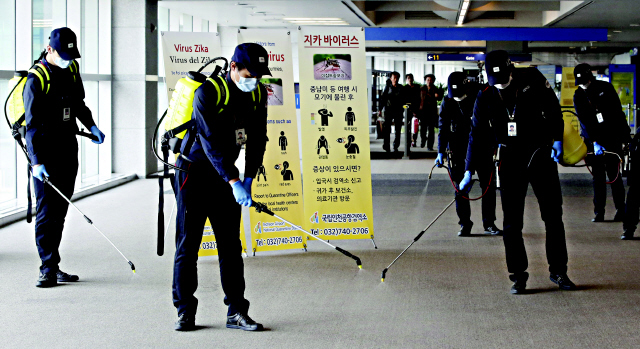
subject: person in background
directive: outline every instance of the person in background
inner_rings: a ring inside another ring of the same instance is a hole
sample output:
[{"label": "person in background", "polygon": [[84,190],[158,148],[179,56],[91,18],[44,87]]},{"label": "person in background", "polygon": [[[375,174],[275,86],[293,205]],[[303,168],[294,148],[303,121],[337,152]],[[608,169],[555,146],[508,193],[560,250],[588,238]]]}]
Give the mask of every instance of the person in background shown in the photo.
[{"label": "person in background", "polygon": [[[594,195],[594,211],[595,215],[591,222],[604,222],[606,199],[606,176],[608,176],[611,186],[614,203],[616,210],[613,220],[617,222],[623,221],[625,208],[624,186],[620,169],[620,159],[623,155],[622,149],[623,144],[631,142],[630,130],[618,96],[612,84],[596,80],[592,73],[590,65],[582,63],[574,68],[575,83],[578,88],[574,93],[574,105],[581,125],[582,135],[591,155],[586,160],[592,167]],[[605,154],[606,151],[615,154]]]},{"label": "person in background", "polygon": [[432,74],[427,74],[424,78],[425,84],[421,87],[418,111],[420,122],[421,148],[427,147],[428,151],[434,151],[433,147],[435,139],[434,131],[438,123],[438,101],[442,100],[443,96],[443,91],[435,86],[436,77]]},{"label": "person in background", "polygon": [[390,141],[391,125],[394,124],[395,128],[395,138],[393,144],[394,152],[397,152],[400,144],[401,133],[403,122],[403,115],[404,111],[403,107],[406,102],[406,99],[403,92],[403,86],[399,84],[400,74],[395,71],[391,73],[390,81],[391,83],[386,86],[380,98],[380,103],[384,117],[383,130],[384,141],[383,144],[383,148],[386,152],[390,152]]},{"label": "person in background", "polygon": [[[469,81],[465,73],[461,72],[452,72],[448,79],[448,95],[444,98],[439,119],[438,152],[436,163],[439,167],[443,165],[446,157],[445,151],[449,150],[450,154],[451,176],[458,184],[464,175],[472,116],[476,98],[479,91],[479,85]],[[496,191],[494,167],[491,156],[487,156],[485,161],[480,161],[477,170],[481,183],[482,192],[486,193],[482,198],[482,217],[485,234],[496,235],[501,235],[501,231],[495,226]],[[463,195],[456,192],[456,209],[461,229],[458,233],[459,237],[470,236],[472,227],[470,202]]]}]

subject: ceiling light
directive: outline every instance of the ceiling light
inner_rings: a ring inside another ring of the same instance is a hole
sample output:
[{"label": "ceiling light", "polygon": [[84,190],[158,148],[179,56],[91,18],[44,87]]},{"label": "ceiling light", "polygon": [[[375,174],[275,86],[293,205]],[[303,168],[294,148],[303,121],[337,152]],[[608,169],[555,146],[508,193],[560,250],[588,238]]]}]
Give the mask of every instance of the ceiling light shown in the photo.
[{"label": "ceiling light", "polygon": [[640,24],[634,23],[635,24],[630,24],[630,26],[635,27],[639,27],[640,25]]},{"label": "ceiling light", "polygon": [[620,33],[623,31],[619,30],[613,30],[614,33]]}]

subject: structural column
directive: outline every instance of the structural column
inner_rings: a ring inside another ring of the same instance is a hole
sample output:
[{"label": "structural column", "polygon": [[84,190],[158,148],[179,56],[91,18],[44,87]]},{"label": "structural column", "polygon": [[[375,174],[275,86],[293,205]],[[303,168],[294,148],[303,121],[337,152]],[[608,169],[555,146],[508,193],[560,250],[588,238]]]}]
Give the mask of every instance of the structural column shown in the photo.
[{"label": "structural column", "polygon": [[143,178],[147,175],[158,171],[158,163],[150,148],[150,142],[158,117],[158,31],[150,29],[157,27],[158,19],[157,0],[112,0],[112,71],[113,81],[112,85],[113,173],[134,173]]}]

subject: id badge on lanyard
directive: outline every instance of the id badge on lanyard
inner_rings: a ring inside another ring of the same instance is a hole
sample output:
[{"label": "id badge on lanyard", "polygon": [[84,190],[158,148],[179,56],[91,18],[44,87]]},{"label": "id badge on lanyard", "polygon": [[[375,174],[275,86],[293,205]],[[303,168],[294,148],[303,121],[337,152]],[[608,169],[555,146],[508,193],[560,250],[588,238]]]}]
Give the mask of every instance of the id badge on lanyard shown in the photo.
[{"label": "id badge on lanyard", "polygon": [[64,108],[63,111],[63,121],[69,121],[70,119],[70,108]]},{"label": "id badge on lanyard", "polygon": [[598,123],[602,123],[604,121],[602,113],[599,112],[598,111],[596,115]]},{"label": "id badge on lanyard", "polygon": [[[507,130],[507,134],[509,137],[513,137],[517,136],[517,124],[515,121],[515,114],[516,108],[514,105],[514,109],[513,114],[509,114],[509,121],[507,124],[508,129]],[[507,111],[508,113],[508,108]]]},{"label": "id badge on lanyard", "polygon": [[235,130],[236,140],[236,145],[244,145],[246,142],[246,135],[245,130],[244,128],[240,128]]}]

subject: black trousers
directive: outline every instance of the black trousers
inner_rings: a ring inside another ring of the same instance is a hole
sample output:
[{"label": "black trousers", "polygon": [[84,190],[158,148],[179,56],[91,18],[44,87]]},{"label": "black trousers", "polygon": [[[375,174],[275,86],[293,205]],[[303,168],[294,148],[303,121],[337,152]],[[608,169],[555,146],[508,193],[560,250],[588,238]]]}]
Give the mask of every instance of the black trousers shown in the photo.
[{"label": "black trousers", "polygon": [[[625,201],[625,193],[623,181],[619,166],[619,159],[613,154],[605,154],[600,156],[590,155],[587,160],[589,165],[592,166],[594,197],[594,214],[605,214],[605,209],[607,192],[606,187],[607,176],[610,181],[614,181],[611,185],[613,199],[616,210],[624,211]],[[621,152],[619,155],[622,156]]]},{"label": "black trousers", "polygon": [[[629,186],[625,207],[625,214],[623,224],[623,229],[628,230],[635,231],[637,227],[640,216],[640,168],[636,165],[631,167],[631,170],[627,179],[627,182]],[[632,160],[640,156],[640,152],[633,152],[631,155]]]},{"label": "black trousers", "polygon": [[435,127],[433,123],[424,121],[426,122],[421,123],[420,129],[421,143],[421,147],[424,147],[426,143],[427,148],[432,149],[434,145],[435,139]]},{"label": "black trousers", "polygon": [[400,145],[402,129],[403,121],[403,113],[385,113],[385,121],[383,124],[383,132],[384,138],[383,145],[383,149],[389,149],[390,143],[391,127],[392,122],[394,123],[395,131],[395,138],[393,144],[394,149],[397,149]]},{"label": "black trousers", "polygon": [[[486,190],[486,193],[481,200],[483,226],[486,228],[494,225],[495,220],[496,200],[496,194],[495,173],[495,169],[490,161],[486,165],[476,171],[480,180],[480,184],[483,194]],[[454,190],[456,202],[456,211],[459,218],[458,224],[464,226],[471,223],[471,214],[470,201],[459,195]],[[464,178],[465,167],[465,157],[453,155],[452,158],[452,178],[457,185]]]},{"label": "black trousers", "polygon": [[[68,209],[68,203],[52,187],[34,177],[33,182],[37,202],[36,211],[35,234],[36,245],[41,261],[40,271],[46,273],[54,273],[58,271],[61,259],[59,251],[65,219]],[[65,151],[66,155],[58,157],[54,162],[44,164],[49,175],[49,180],[69,199],[73,196],[78,167],[77,152],[77,144],[75,144],[75,151]]]},{"label": "black trousers", "polygon": [[[245,285],[241,243],[239,232],[241,221],[241,207],[235,201],[230,185],[222,179],[209,161],[192,163],[187,174],[180,172],[176,175],[175,186],[177,191],[176,246],[173,279],[173,302],[179,314],[196,315],[198,301],[194,295],[198,285],[197,267],[198,253],[201,243],[205,223],[208,216],[216,239],[222,288],[225,294],[224,303],[229,306],[228,315],[248,311],[249,303],[244,297]],[[187,164],[179,158],[178,165],[186,169]]]},{"label": "black trousers", "polygon": [[538,201],[541,217],[544,222],[546,231],[546,253],[550,274],[564,274],[567,270],[568,259],[562,215],[562,194],[558,174],[557,165],[550,157],[551,152],[550,148],[542,148],[534,156],[529,167],[527,167],[531,154],[523,157],[511,156],[503,156],[500,172],[501,182],[501,194],[504,217],[503,241],[505,248],[507,266],[509,272],[516,275],[524,273],[529,266],[522,234],[526,194],[530,183]]}]

